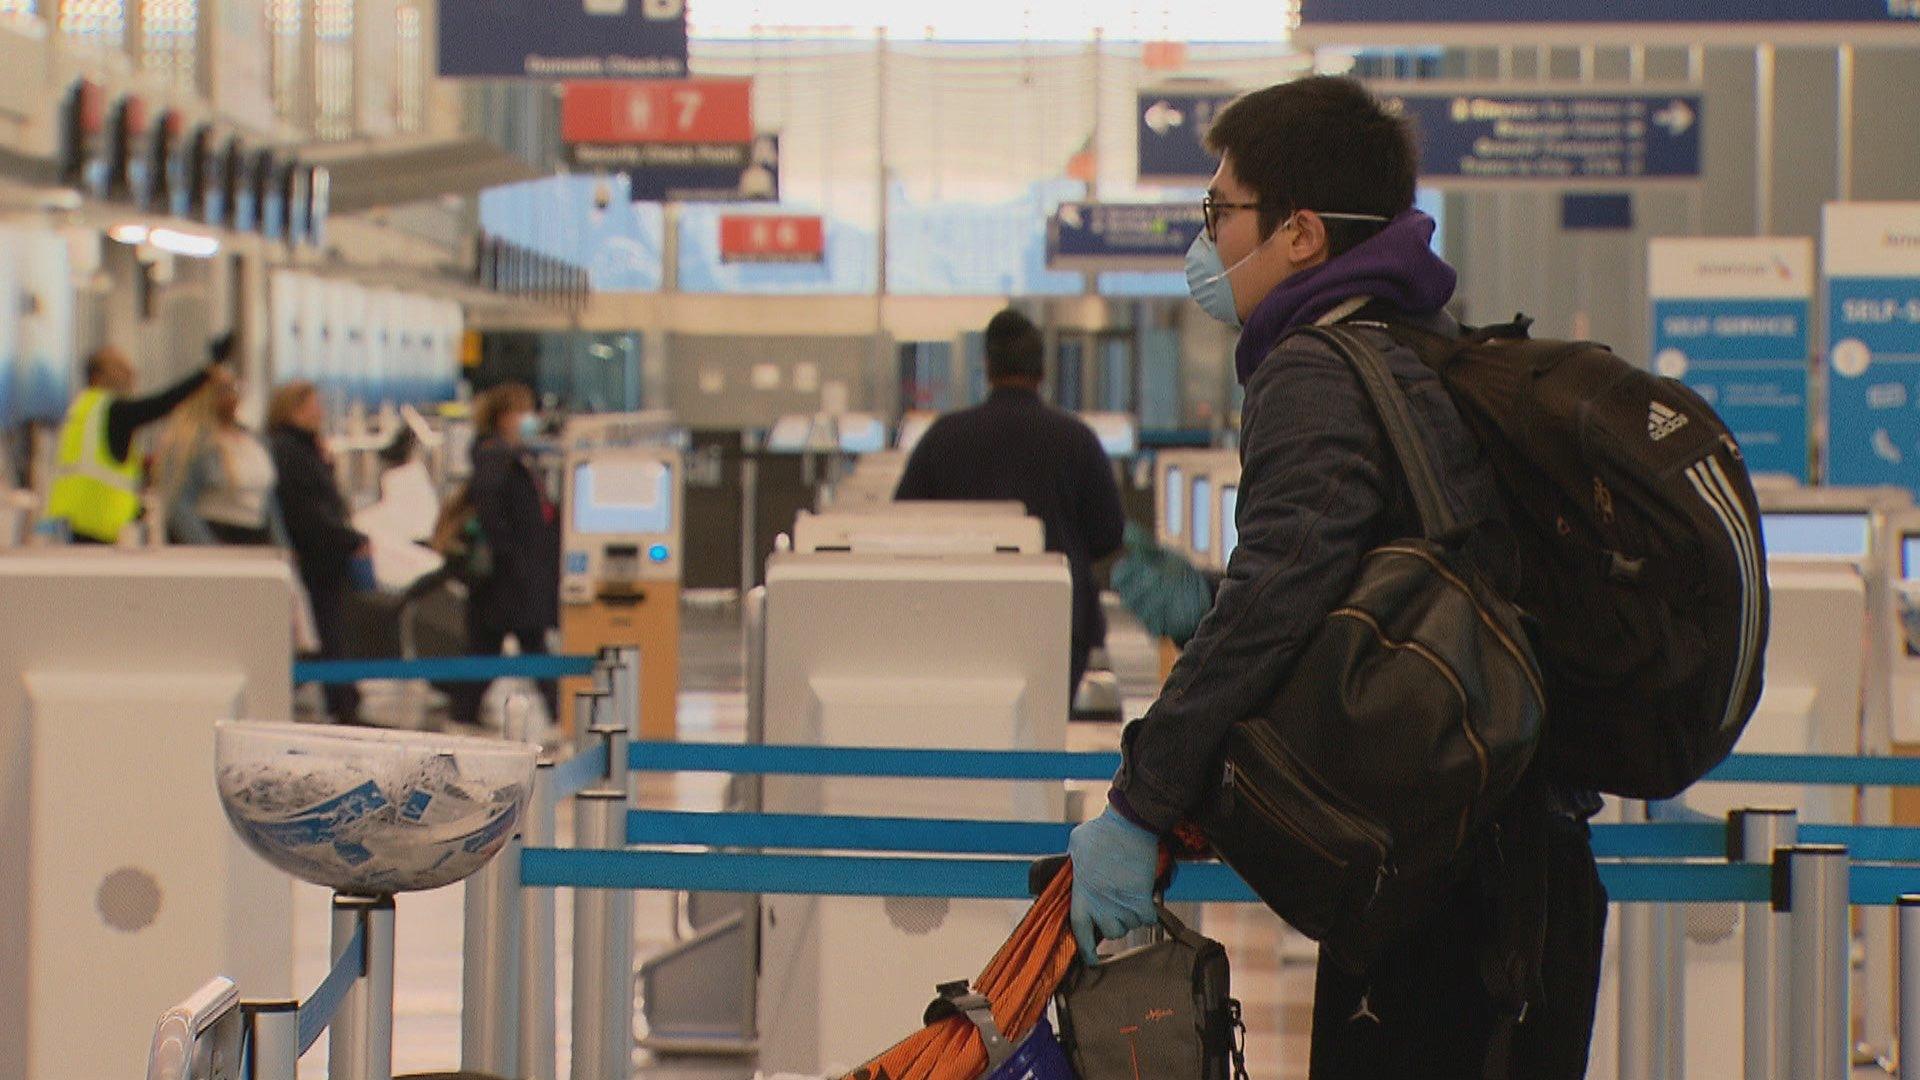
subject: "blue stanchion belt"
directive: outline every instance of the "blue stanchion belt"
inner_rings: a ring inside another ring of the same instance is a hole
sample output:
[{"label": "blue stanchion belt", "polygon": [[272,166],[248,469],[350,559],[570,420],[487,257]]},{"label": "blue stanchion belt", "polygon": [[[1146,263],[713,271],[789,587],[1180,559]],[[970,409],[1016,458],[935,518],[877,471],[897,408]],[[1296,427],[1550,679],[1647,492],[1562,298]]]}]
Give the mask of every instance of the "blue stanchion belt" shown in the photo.
[{"label": "blue stanchion belt", "polygon": [[363,920],[330,972],[308,1000],[298,1006],[299,1055],[304,1055],[331,1023],[345,997],[356,981],[364,974],[366,925]]},{"label": "blue stanchion belt", "polygon": [[[1029,897],[1027,860],[907,858],[551,849],[528,849],[522,853],[522,882],[529,886],[841,896],[976,899],[1023,899]],[[1602,863],[1601,877],[1614,901],[1624,903],[1669,902],[1765,903],[1771,899],[1771,869],[1765,866],[1732,864]],[[1249,887],[1224,864],[1183,864],[1166,895],[1172,902],[1247,903],[1259,901]],[[1901,889],[1920,888],[1920,868],[1856,867],[1854,904],[1894,904]]]},{"label": "blue stanchion belt", "polygon": [[576,795],[607,775],[608,771],[608,748],[602,743],[580,751],[567,761],[555,766],[551,780],[550,797],[556,802]]},{"label": "blue stanchion belt", "polygon": [[[630,746],[630,765],[634,770],[660,772],[680,771],[883,778],[933,778],[974,780],[1105,780],[1119,768],[1120,755],[1112,753],[866,748],[783,745],[756,745],[635,741]],[[1865,758],[1840,755],[1735,755],[1708,775],[1703,782],[1855,787],[1864,786],[1920,787],[1920,758]]]},{"label": "blue stanchion belt", "polygon": [[592,674],[598,661],[596,657],[577,655],[527,655],[523,656],[483,656],[390,660],[301,661],[293,665],[294,681],[299,684],[338,684],[369,680],[415,679],[449,683],[479,682],[502,678],[551,679]]}]

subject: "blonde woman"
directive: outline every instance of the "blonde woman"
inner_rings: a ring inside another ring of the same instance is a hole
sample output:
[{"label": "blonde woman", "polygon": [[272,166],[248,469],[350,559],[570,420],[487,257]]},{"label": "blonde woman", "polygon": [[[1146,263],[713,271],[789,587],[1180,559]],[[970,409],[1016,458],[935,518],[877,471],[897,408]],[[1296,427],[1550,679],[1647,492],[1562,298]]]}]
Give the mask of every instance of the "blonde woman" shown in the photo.
[{"label": "blonde woman", "polygon": [[[308,593],[322,659],[342,659],[346,651],[345,605],[352,588],[351,563],[368,552],[367,538],[352,526],[347,502],[339,488],[330,455],[324,444],[325,404],[314,383],[297,381],[278,388],[269,405],[269,439],[277,475],[277,496],[304,587]],[[324,688],[328,711],[336,723],[360,724],[358,691],[352,684],[328,684]]]},{"label": "blonde woman", "polygon": [[230,382],[213,382],[202,388],[175,413],[161,437],[156,454],[155,484],[165,504],[168,538],[174,544],[288,547],[288,538],[276,497],[277,469],[265,444],[238,421],[239,389]]}]

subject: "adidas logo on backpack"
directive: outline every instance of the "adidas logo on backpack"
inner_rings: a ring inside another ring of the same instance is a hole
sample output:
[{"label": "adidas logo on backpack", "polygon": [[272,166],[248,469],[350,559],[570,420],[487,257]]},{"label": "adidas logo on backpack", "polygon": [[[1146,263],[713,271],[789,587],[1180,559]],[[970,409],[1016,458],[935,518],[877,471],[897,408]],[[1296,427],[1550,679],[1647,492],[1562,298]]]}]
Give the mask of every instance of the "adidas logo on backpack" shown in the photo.
[{"label": "adidas logo on backpack", "polygon": [[1650,439],[1655,442],[1661,441],[1687,425],[1689,418],[1657,400],[1651,403],[1647,424],[1647,432]]}]

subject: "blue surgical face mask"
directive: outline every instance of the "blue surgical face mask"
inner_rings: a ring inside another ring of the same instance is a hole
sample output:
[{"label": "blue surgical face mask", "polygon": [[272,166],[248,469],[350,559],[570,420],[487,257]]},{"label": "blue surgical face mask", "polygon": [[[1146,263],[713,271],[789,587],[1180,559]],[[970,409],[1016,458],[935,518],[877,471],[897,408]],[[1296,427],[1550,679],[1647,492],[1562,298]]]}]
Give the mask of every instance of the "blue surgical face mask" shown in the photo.
[{"label": "blue surgical face mask", "polygon": [[541,434],[541,423],[537,414],[529,412],[521,415],[517,424],[518,433],[523,440],[533,440]]},{"label": "blue surgical face mask", "polygon": [[[1237,330],[1243,328],[1231,284],[1231,275],[1240,269],[1271,240],[1294,227],[1297,215],[1291,216],[1263,241],[1232,267],[1225,267],[1214,240],[1203,230],[1190,247],[1186,261],[1186,272],[1190,293],[1195,301],[1208,315]],[[1324,219],[1387,222],[1388,218],[1377,215],[1334,213],[1320,213]]]}]

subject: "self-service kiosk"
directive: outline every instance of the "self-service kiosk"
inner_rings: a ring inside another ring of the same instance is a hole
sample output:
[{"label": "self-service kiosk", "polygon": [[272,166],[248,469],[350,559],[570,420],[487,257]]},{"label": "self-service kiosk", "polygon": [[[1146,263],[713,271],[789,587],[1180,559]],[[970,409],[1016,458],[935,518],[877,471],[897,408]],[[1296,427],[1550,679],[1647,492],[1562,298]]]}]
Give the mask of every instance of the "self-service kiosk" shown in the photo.
[{"label": "self-service kiosk", "polygon": [[[605,647],[634,646],[641,652],[640,690],[643,738],[670,739],[676,735],[683,521],[681,455],[674,449],[642,446],[605,449],[567,457],[560,623],[564,647],[568,653],[593,653]],[[584,680],[570,680],[567,697],[585,690]],[[572,708],[565,708],[560,722],[570,724]]]},{"label": "self-service kiosk", "polygon": [[[1764,691],[1737,749],[1745,753],[1886,754],[1893,750],[1890,679],[1897,670],[1896,649],[1903,654],[1894,606],[1894,577],[1899,567],[1896,520],[1913,517],[1906,492],[1888,489],[1804,489],[1774,484],[1759,488],[1772,603]],[[1743,943],[1748,913],[1733,905],[1692,905],[1671,914],[1685,936],[1681,1001],[1666,1003],[1669,1014],[1684,1017],[1688,1074],[1709,1074],[1742,1052],[1741,1013],[1723,1006],[1741,994]],[[1688,808],[1718,818],[1742,807],[1793,807],[1801,822],[1887,824],[1893,808],[1883,789],[1712,784],[1696,786],[1684,796]],[[1884,912],[1862,910],[1856,918],[1862,953],[1852,997],[1861,1051],[1870,1057],[1886,1054],[1892,1032],[1894,948],[1891,921]]]}]

